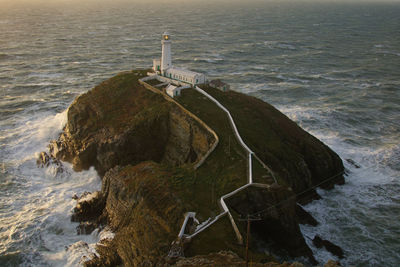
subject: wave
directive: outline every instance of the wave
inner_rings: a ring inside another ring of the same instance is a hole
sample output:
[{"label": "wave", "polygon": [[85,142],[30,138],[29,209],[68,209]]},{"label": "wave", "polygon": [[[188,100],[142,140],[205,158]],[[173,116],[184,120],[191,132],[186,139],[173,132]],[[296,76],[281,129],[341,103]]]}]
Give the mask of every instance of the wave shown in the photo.
[{"label": "wave", "polygon": [[78,224],[70,222],[70,212],[76,202],[71,198],[75,194],[80,194],[86,191],[98,190],[101,185],[101,180],[94,169],[78,173],[74,172],[70,164],[64,163],[64,173],[59,173],[53,168],[37,168],[36,163],[37,154],[41,151],[45,150],[49,140],[56,138],[66,123],[66,111],[54,115],[37,117],[32,122],[29,118],[8,132],[13,138],[6,147],[1,147],[2,156],[7,165],[3,165],[0,182],[0,204],[1,208],[0,219],[1,224],[8,226],[0,230],[0,237],[2,241],[0,248],[0,265],[16,261],[23,265],[32,265],[75,266],[77,262],[73,259],[80,258],[77,251],[65,249],[68,245],[82,241],[93,247],[99,239],[98,235],[86,236],[77,236],[75,228]]},{"label": "wave", "polygon": [[264,41],[264,45],[271,49],[275,49],[290,50],[295,50],[297,49],[295,45],[290,43],[283,42],[277,41]]}]

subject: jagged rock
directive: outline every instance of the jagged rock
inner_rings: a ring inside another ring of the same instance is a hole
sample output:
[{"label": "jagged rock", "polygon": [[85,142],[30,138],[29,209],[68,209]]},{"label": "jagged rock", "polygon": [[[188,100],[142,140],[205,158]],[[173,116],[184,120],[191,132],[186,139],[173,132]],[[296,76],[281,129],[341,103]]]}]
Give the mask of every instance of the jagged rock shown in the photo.
[{"label": "jagged rock", "polygon": [[41,152],[38,157],[36,162],[39,167],[48,167],[50,163],[50,156],[45,152]]},{"label": "jagged rock", "polygon": [[179,231],[182,215],[184,212],[184,205],[179,201],[174,193],[170,191],[169,180],[165,178],[171,176],[168,172],[158,164],[151,162],[144,162],[134,166],[116,167],[108,171],[103,179],[103,183],[101,194],[105,196],[106,202],[104,210],[108,217],[108,225],[117,231],[111,245],[118,251],[119,258],[120,257],[125,266],[150,265],[165,263],[165,257],[169,252],[171,239],[173,241]]},{"label": "jagged rock", "polygon": [[334,255],[337,256],[342,259],[343,257],[344,259],[344,253],[342,249],[338,246],[327,240],[322,239],[320,236],[316,235],[313,240],[313,244],[318,248],[326,247],[325,248],[326,250],[330,252]]},{"label": "jagged rock", "polygon": [[316,226],[318,225],[318,221],[310,214],[306,211],[299,205],[297,203],[296,208],[296,214],[299,219],[299,223],[302,224],[307,224],[312,226]]},{"label": "jagged rock", "polygon": [[120,266],[122,262],[120,257],[119,256],[116,248],[113,244],[112,240],[109,240],[105,239],[107,240],[102,240],[96,245],[96,249],[97,253],[101,256],[94,255],[90,260],[84,262],[82,266],[89,267],[96,267],[103,266],[101,267],[110,266],[108,267]]},{"label": "jagged rock", "polygon": [[92,193],[87,192],[83,193],[81,197],[77,201],[76,207],[74,208],[73,213],[71,217],[71,222],[79,222],[86,221],[97,220],[102,213],[105,203],[104,199],[100,192],[97,191]]},{"label": "jagged rock", "polygon": [[76,227],[78,235],[86,235],[90,234],[97,228],[97,224],[96,224],[93,222],[80,222],[80,224]]},{"label": "jagged rock", "polygon": [[48,166],[54,165],[56,169],[55,174],[63,173],[64,171],[63,165],[62,165],[61,161],[45,152],[41,152],[38,157],[36,162],[38,167],[44,168],[45,167],[50,167]]},{"label": "jagged rock", "polygon": [[272,240],[273,244],[271,250],[280,250],[284,249],[290,256],[295,257],[306,256],[313,264],[317,263],[313,255],[311,250],[307,245],[303,237],[298,224],[298,220],[296,214],[296,198],[293,192],[285,187],[275,184],[267,188],[249,187],[236,195],[233,196],[227,200],[227,205],[244,218],[249,214],[261,220],[256,220],[251,223],[251,231],[254,242],[258,240]]}]

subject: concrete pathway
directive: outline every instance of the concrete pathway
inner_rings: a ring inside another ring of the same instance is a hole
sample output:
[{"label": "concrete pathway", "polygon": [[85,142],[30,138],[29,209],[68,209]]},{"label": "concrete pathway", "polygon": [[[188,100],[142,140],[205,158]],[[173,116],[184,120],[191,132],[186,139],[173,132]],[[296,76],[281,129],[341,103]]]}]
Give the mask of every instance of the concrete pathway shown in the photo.
[{"label": "concrete pathway", "polygon": [[269,188],[269,185],[265,184],[255,183],[253,182],[252,163],[252,156],[271,174],[276,184],[276,179],[273,173],[269,167],[257,157],[254,153],[245,143],[240,135],[235,123],[228,109],[223,106],[222,104],[209,94],[197,86],[194,89],[212,101],[227,114],[229,120],[238,141],[248,154],[248,182],[244,185],[229,193],[222,196],[219,201],[220,205],[224,211],[218,215],[213,219],[199,229],[198,229],[191,235],[185,235],[183,234],[185,230],[188,219],[188,216],[193,216],[193,211],[190,215],[186,214],[184,222],[181,228],[180,234],[177,236],[180,238],[184,237],[185,238],[190,239],[197,235],[209,227],[222,217],[227,214],[231,222],[233,228],[237,237],[239,243],[243,245],[243,238],[225,202],[225,198],[226,199],[240,192],[248,187],[253,186],[265,188]]}]

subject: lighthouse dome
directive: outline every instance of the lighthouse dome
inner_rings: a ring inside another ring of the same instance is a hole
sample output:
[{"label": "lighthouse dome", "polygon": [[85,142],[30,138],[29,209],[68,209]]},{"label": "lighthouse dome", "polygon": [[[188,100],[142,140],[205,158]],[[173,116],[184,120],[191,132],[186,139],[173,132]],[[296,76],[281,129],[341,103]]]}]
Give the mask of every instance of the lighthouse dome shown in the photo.
[{"label": "lighthouse dome", "polygon": [[169,40],[170,39],[170,35],[168,31],[167,31],[163,33],[162,38],[164,40]]}]

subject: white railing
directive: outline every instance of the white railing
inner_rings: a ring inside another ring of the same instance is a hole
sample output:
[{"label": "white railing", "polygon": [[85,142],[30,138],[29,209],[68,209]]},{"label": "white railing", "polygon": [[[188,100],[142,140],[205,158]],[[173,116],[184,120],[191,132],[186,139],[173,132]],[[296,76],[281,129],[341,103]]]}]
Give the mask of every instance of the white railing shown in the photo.
[{"label": "white railing", "polygon": [[266,164],[264,164],[244,142],[228,109],[223,106],[222,104],[209,94],[197,86],[196,85],[195,90],[202,94],[212,101],[226,113],[229,119],[231,125],[234,131],[236,137],[241,146],[245,149],[248,154],[248,183],[240,187],[233,191],[222,196],[219,201],[223,212],[221,213],[203,227],[194,232],[192,235],[184,235],[184,233],[188,219],[188,216],[186,216],[180,232],[178,237],[186,236],[184,237],[190,239],[197,235],[206,229],[214,223],[220,218],[227,213],[233,228],[237,237],[239,243],[242,244],[243,242],[243,238],[225,202],[225,199],[230,197],[243,190],[250,186],[254,186],[258,187],[267,188],[270,186],[266,184],[253,183],[252,162],[252,158],[253,154],[263,167],[269,171],[276,182],[275,176],[273,174]]}]

